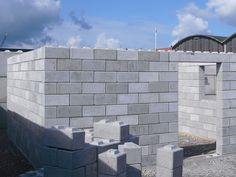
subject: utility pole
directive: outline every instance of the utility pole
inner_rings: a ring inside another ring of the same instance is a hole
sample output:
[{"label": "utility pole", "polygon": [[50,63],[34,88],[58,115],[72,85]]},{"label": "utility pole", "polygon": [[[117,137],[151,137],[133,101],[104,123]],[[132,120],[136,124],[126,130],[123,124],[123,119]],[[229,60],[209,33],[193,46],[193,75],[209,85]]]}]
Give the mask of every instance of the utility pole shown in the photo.
[{"label": "utility pole", "polygon": [[157,28],[155,28],[155,51],[157,48]]},{"label": "utility pole", "polygon": [[5,34],[2,41],[0,45],[0,47],[4,47],[3,46],[7,38],[7,33],[5,33]]}]

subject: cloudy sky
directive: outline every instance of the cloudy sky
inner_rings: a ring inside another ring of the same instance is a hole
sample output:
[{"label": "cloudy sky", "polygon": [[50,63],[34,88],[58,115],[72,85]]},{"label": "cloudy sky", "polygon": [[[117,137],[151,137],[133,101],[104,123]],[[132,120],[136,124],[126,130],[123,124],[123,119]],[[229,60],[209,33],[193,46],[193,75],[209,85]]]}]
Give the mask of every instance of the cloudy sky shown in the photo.
[{"label": "cloudy sky", "polygon": [[158,47],[168,47],[176,41],[188,35],[193,34],[230,35],[236,31],[236,0],[180,0],[176,1],[170,0],[120,0],[116,1],[106,0],[0,0],[0,44],[6,33],[7,36],[6,41],[2,47],[15,47],[34,48],[46,45],[56,45],[74,47],[120,48],[143,48],[147,49],[154,48],[154,32],[156,26],[158,33]]}]

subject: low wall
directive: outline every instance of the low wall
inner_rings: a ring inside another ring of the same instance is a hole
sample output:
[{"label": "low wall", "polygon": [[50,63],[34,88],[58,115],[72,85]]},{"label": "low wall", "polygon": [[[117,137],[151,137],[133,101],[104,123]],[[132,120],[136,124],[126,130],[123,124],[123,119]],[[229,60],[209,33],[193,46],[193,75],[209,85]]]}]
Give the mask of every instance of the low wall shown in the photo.
[{"label": "low wall", "polygon": [[6,127],[6,122],[7,112],[6,114],[7,108],[7,58],[8,58],[14,55],[18,54],[19,53],[9,52],[5,51],[7,52],[0,52],[0,129],[5,129]]},{"label": "low wall", "polygon": [[[210,73],[213,73],[212,76],[216,78],[216,65],[212,64],[190,63],[180,63],[178,72],[179,78],[179,105],[178,103],[179,111],[179,130],[182,132],[187,132],[197,136],[216,139],[216,93],[207,94],[214,91],[216,87],[214,78],[211,77]],[[206,83],[208,78],[213,80],[209,83]],[[204,72],[209,75],[204,76]],[[204,67],[204,71],[202,70]]]}]

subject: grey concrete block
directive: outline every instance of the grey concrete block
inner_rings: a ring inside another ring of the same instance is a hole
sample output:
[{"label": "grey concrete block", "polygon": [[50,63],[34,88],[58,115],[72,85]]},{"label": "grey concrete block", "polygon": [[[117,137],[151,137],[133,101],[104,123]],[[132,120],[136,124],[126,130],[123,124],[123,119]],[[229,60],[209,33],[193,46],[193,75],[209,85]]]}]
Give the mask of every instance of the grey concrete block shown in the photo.
[{"label": "grey concrete block", "polygon": [[74,169],[72,170],[64,169],[57,167],[49,166],[45,166],[44,169],[44,177],[50,177],[54,176],[59,177],[77,177],[77,176],[81,177],[85,177],[85,169],[83,168]]},{"label": "grey concrete block", "polygon": [[126,154],[124,153],[118,152],[120,151],[113,149],[111,149],[103,153],[99,154],[98,161],[98,172],[99,174],[114,175],[118,175],[123,173],[126,172]]},{"label": "grey concrete block", "polygon": [[64,168],[67,169],[74,169],[86,166],[87,165],[95,163],[97,160],[97,154],[96,147],[89,144],[85,144],[84,148],[79,150],[71,151],[63,150],[59,149],[58,152],[58,158],[57,156],[58,162],[58,167]]},{"label": "grey concrete block", "polygon": [[83,109],[83,116],[101,116],[105,115],[105,106],[84,106]]},{"label": "grey concrete block", "polygon": [[42,51],[45,58],[53,58],[51,59],[55,58],[53,59],[58,58],[68,58],[70,57],[70,53],[69,48],[65,48],[51,47],[45,47],[41,49],[43,50]]},{"label": "grey concrete block", "polygon": [[57,70],[73,71],[80,70],[82,69],[82,62],[81,60],[65,59],[58,59],[57,62]]},{"label": "grey concrete block", "polygon": [[138,58],[140,60],[155,61],[160,61],[160,53],[153,51],[139,51],[138,54],[139,55]]},{"label": "grey concrete block", "polygon": [[107,61],[106,64],[106,71],[128,71],[128,62],[126,61]]},{"label": "grey concrete block", "polygon": [[70,82],[93,82],[93,72],[91,71],[71,71],[70,74]]},{"label": "grey concrete block", "polygon": [[101,49],[95,49],[94,52],[94,59],[107,60],[117,60],[117,51],[115,50],[109,50],[105,49],[107,50]]},{"label": "grey concrete block", "polygon": [[105,93],[105,83],[83,83],[82,86],[82,93]]},{"label": "grey concrete block", "polygon": [[97,82],[116,82],[116,72],[95,72],[94,77],[94,81]]},{"label": "grey concrete block", "polygon": [[119,141],[121,141],[127,138],[129,134],[129,127],[128,125],[121,122],[110,122],[107,120],[100,120],[102,121],[96,122],[94,124],[94,137],[98,138],[109,139],[113,139]]},{"label": "grey concrete block", "polygon": [[57,83],[56,89],[58,94],[75,94],[82,93],[82,84],[80,83]]},{"label": "grey concrete block", "polygon": [[127,110],[127,105],[107,105],[106,108],[106,115],[126,115],[128,111]]},{"label": "grey concrete block", "polygon": [[86,70],[97,71],[105,71],[105,61],[99,60],[83,60],[82,65],[82,70]]},{"label": "grey concrete block", "polygon": [[160,72],[159,75],[159,81],[177,81],[178,80],[178,76],[177,72]]},{"label": "grey concrete block", "polygon": [[97,149],[97,153],[99,154],[109,150],[110,149],[117,149],[119,144],[121,143],[118,141],[106,139],[96,140],[95,138],[95,140],[90,143],[90,144],[95,146]]},{"label": "grey concrete block", "polygon": [[85,132],[77,128],[70,128],[62,126],[53,126],[55,127],[45,129],[44,134],[44,145],[51,147],[59,148],[64,149],[73,150],[82,149],[84,146],[85,138]]},{"label": "grey concrete block", "polygon": [[136,72],[118,72],[117,75],[117,81],[120,82],[138,82],[138,73]]},{"label": "grey concrete block", "polygon": [[138,60],[138,51],[119,51],[118,49],[117,54],[117,60]]},{"label": "grey concrete block", "polygon": [[149,124],[149,132],[150,134],[154,134],[158,133],[159,134],[164,133],[168,133],[169,131],[169,124],[167,123],[162,123],[158,124]]},{"label": "grey concrete block", "polygon": [[168,103],[153,103],[149,104],[149,112],[152,113],[169,112],[168,111]]},{"label": "grey concrete block", "polygon": [[122,145],[119,145],[118,148],[119,151],[122,152],[126,153],[126,163],[129,164],[136,164],[140,163],[141,165],[141,147],[139,145],[132,143],[129,142]]},{"label": "grey concrete block", "polygon": [[93,105],[93,94],[70,94],[70,105]]},{"label": "grey concrete block", "polygon": [[139,124],[155,124],[160,123],[160,121],[159,114],[142,114],[138,115],[138,120]]},{"label": "grey concrete block", "polygon": [[69,82],[69,72],[67,71],[46,71],[45,74],[45,82]]},{"label": "grey concrete block", "polygon": [[93,123],[94,119],[93,117],[81,117],[77,118],[70,118],[70,126],[74,127],[83,128],[83,129],[85,128],[89,128],[93,127]]},{"label": "grey concrete block", "polygon": [[56,125],[65,126],[69,127],[69,118],[47,118],[49,119],[45,119],[44,122],[44,126],[47,128],[49,128]]},{"label": "grey concrete block", "polygon": [[149,105],[147,104],[129,104],[128,107],[128,114],[144,114],[149,112]]},{"label": "grey concrete block", "polygon": [[116,94],[95,94],[94,99],[94,103],[95,105],[106,104],[115,104],[116,102]]},{"label": "grey concrete block", "polygon": [[106,93],[128,93],[128,83],[107,83],[106,86]]},{"label": "grey concrete block", "polygon": [[154,82],[159,80],[159,73],[157,72],[139,72],[139,81],[142,82]]},{"label": "grey concrete block", "polygon": [[80,106],[57,106],[56,111],[57,109],[56,117],[77,117],[82,116],[82,107]]},{"label": "grey concrete block", "polygon": [[139,136],[137,135],[143,135],[148,134],[148,125],[130,125],[130,134],[135,135]]},{"label": "grey concrete block", "polygon": [[59,105],[69,105],[69,95],[45,95],[45,105],[47,106],[51,106],[56,105],[54,106]]},{"label": "grey concrete block", "polygon": [[56,94],[57,92],[56,83],[46,83],[45,82],[44,87],[43,93],[48,94]]},{"label": "grey concrete block", "polygon": [[169,83],[167,82],[153,82],[149,83],[148,87],[150,92],[159,92],[157,93],[161,92],[159,93],[165,92],[169,92]]},{"label": "grey concrete block", "polygon": [[152,145],[159,144],[159,135],[157,134],[154,134],[150,135],[143,135],[139,136],[139,144],[140,146],[147,145]]},{"label": "grey concrete block", "polygon": [[84,59],[88,60],[89,59],[93,59],[94,57],[94,53],[93,49],[84,49],[74,48],[70,48],[70,58],[73,59]]},{"label": "grey concrete block", "polygon": [[145,93],[143,94],[139,94],[139,103],[155,103],[159,101],[159,94],[157,93]]},{"label": "grey concrete block", "polygon": [[138,103],[138,94],[118,94],[117,97],[117,103],[120,104],[134,103]]},{"label": "grey concrete block", "polygon": [[168,71],[169,69],[169,63],[167,62],[150,62],[149,65],[150,71]]},{"label": "grey concrete block", "polygon": [[129,115],[127,116],[119,116],[118,115],[117,120],[125,123],[126,124],[131,125],[135,125],[139,124],[139,120],[138,115]]},{"label": "grey concrete block", "polygon": [[128,64],[128,71],[134,72],[137,71],[141,72],[142,71],[149,71],[149,62],[143,61],[129,61]]}]

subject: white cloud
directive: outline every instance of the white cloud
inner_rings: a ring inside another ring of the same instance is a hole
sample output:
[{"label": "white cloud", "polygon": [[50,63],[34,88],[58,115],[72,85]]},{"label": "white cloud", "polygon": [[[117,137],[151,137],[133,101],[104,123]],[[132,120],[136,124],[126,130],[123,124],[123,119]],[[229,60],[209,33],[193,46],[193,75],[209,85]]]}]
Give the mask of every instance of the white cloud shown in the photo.
[{"label": "white cloud", "polygon": [[70,47],[80,47],[81,43],[81,38],[78,34],[77,36],[70,37],[67,42],[67,46]]},{"label": "white cloud", "polygon": [[188,13],[183,13],[179,12],[177,15],[179,23],[177,26],[175,26],[172,32],[172,34],[174,37],[181,38],[192,34],[201,33],[207,33],[209,32],[208,25],[208,21],[207,21],[200,17],[195,16],[195,15]]},{"label": "white cloud", "polygon": [[209,0],[207,3],[208,8],[214,12],[216,16],[220,18],[222,21],[234,26],[236,26],[236,0]]},{"label": "white cloud", "polygon": [[97,40],[95,46],[97,48],[105,48],[116,49],[120,47],[120,42],[119,40],[114,38],[108,37],[107,36],[105,33],[101,33],[97,38]]}]

